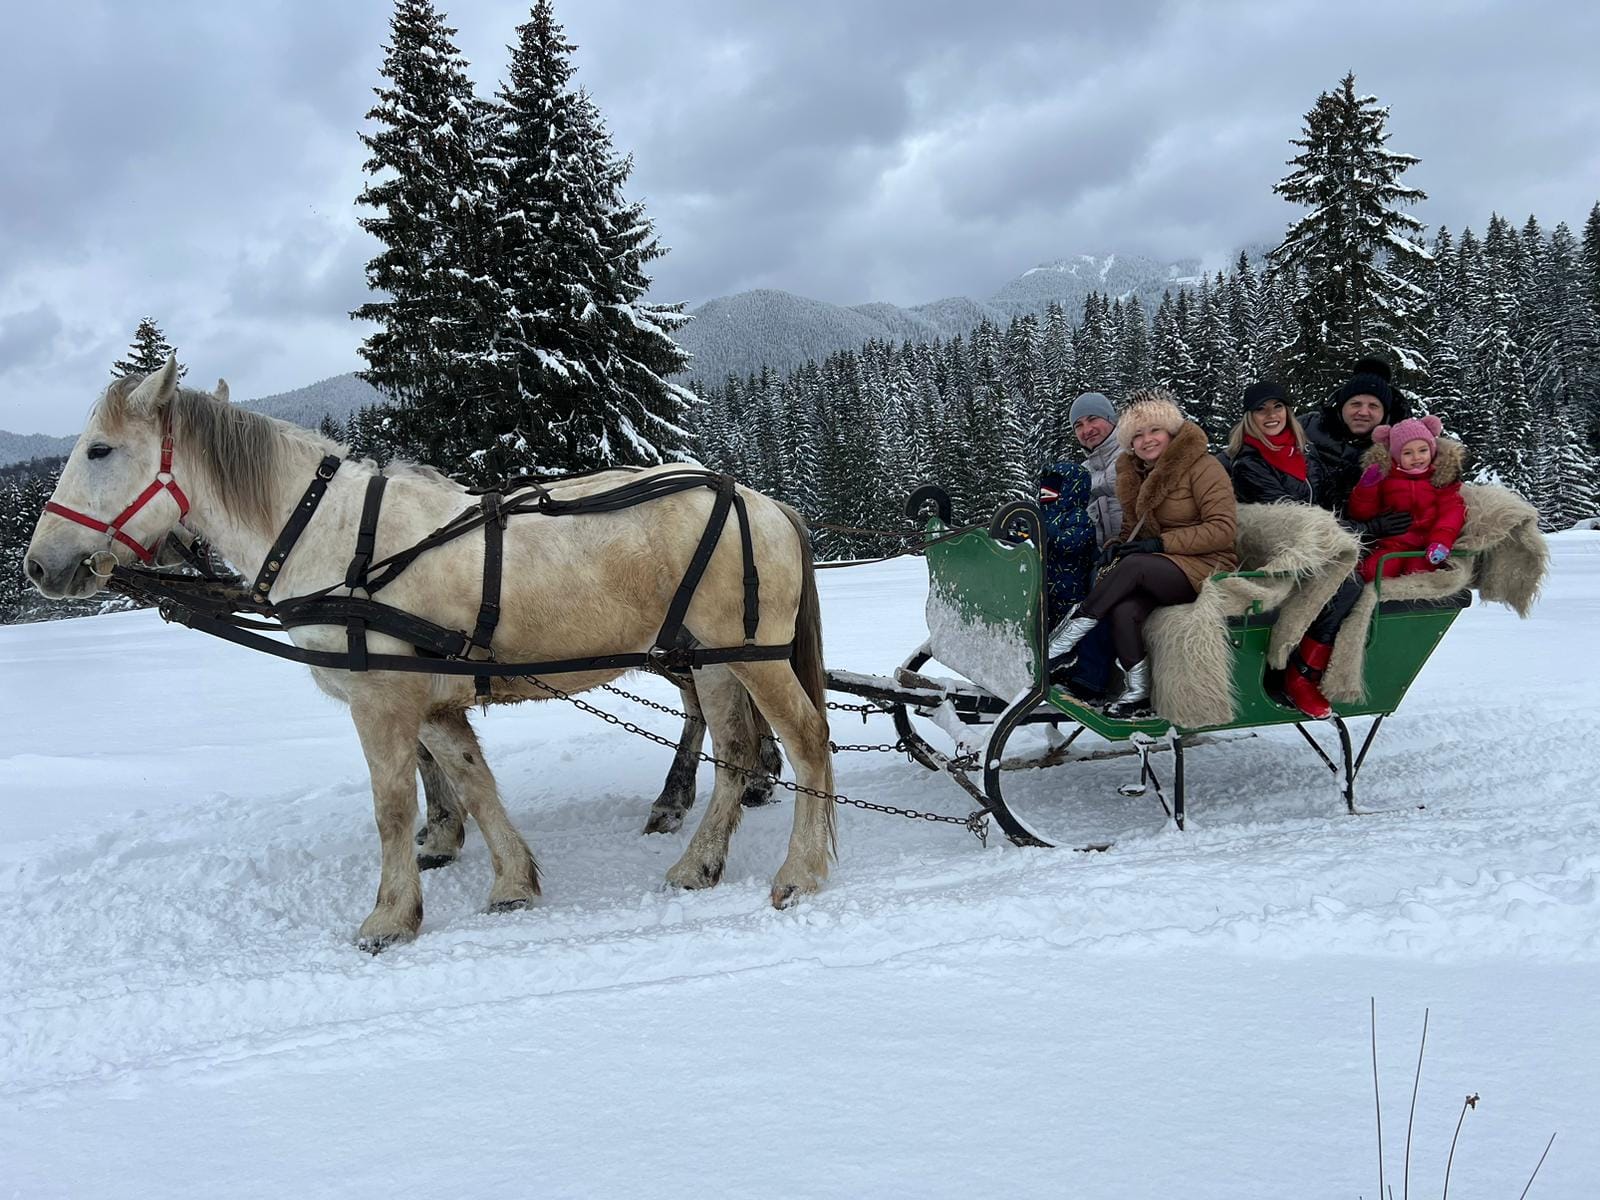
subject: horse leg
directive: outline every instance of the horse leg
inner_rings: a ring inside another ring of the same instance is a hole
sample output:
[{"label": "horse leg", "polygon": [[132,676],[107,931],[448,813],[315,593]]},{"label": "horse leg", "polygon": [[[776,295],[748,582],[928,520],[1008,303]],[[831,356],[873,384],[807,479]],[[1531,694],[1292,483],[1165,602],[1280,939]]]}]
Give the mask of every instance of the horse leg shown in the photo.
[{"label": "horse leg", "polygon": [[[830,796],[835,792],[827,723],[823,711],[812,701],[788,662],[739,662],[729,666],[747,688],[755,704],[781,738],[800,787]],[[773,880],[771,896],[774,907],[785,908],[796,902],[801,895],[816,891],[825,879],[836,842],[833,799],[798,791],[788,855]]]},{"label": "horse leg", "polygon": [[783,760],[778,744],[767,721],[754,706],[746,694],[746,703],[750,705],[752,718],[757,725],[759,752],[755,766],[759,772],[747,778],[741,801],[742,806],[748,808],[765,806],[773,802],[776,782],[781,773]]},{"label": "horse leg", "polygon": [[427,684],[417,687],[385,681],[381,688],[369,686],[351,690],[350,710],[371,775],[375,817],[383,859],[375,908],[359,928],[357,944],[362,949],[375,954],[392,944],[414,938],[421,924],[423,912],[420,876],[411,838],[417,814],[416,784],[418,765],[415,751]]},{"label": "horse leg", "polygon": [[448,775],[453,791],[468,815],[477,823],[489,850],[495,876],[487,904],[488,911],[499,912],[523,908],[540,893],[537,866],[531,851],[506,814],[492,772],[488,769],[481,747],[464,711],[457,709],[439,709],[428,713],[420,735],[436,765]]},{"label": "horse leg", "polygon": [[465,820],[449,776],[420,741],[417,747],[419,772],[426,801],[426,823],[417,835],[418,849],[417,864],[422,871],[446,866],[456,861],[465,838]]},{"label": "horse leg", "polygon": [[699,754],[704,742],[706,726],[695,687],[691,686],[681,689],[686,717],[674,759],[660,794],[652,806],[644,830],[645,834],[677,832],[685,816],[694,803]]},{"label": "horse leg", "polygon": [[[724,869],[729,840],[742,815],[740,800],[748,776],[745,771],[717,766],[712,796],[700,823],[678,862],[665,875],[669,884],[692,889],[714,886],[720,879]],[[742,685],[727,667],[706,667],[696,674],[701,712],[710,730],[715,757],[739,766],[754,764],[757,754],[758,731],[751,718],[752,711]]]}]

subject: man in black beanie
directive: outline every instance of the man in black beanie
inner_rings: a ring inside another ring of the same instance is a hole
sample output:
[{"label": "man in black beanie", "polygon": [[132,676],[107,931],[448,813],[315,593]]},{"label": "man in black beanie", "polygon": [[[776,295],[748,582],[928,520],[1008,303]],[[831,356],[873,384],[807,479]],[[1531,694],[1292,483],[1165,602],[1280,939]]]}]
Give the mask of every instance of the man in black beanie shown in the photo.
[{"label": "man in black beanie", "polygon": [[1361,459],[1372,444],[1371,431],[1380,424],[1391,424],[1410,416],[1410,407],[1392,386],[1390,366],[1383,360],[1371,356],[1358,360],[1349,379],[1335,391],[1321,409],[1303,421],[1309,449],[1321,467],[1322,482],[1318,502],[1338,514],[1368,540],[1403,533],[1412,520],[1409,514],[1398,512],[1382,513],[1371,521],[1359,522],[1343,517],[1345,506],[1362,473]]}]

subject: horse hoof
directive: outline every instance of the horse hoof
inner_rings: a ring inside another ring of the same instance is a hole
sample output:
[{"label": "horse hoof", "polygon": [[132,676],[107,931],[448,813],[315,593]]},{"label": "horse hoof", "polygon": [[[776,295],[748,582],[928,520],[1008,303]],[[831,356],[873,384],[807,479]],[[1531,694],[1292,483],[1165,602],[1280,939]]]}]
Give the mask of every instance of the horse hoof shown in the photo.
[{"label": "horse hoof", "polygon": [[658,812],[653,810],[643,831],[646,834],[669,834],[678,832],[682,825],[683,812],[674,810],[663,810]]},{"label": "horse hoof", "polygon": [[506,913],[526,910],[530,905],[531,901],[526,898],[511,899],[496,901],[489,904],[486,911],[491,914]]},{"label": "horse hoof", "polygon": [[457,861],[457,856],[434,853],[417,854],[417,863],[419,870],[426,871],[446,867]]},{"label": "horse hoof", "polygon": [[374,956],[393,946],[414,940],[416,933],[395,933],[359,936],[355,944],[359,950]]},{"label": "horse hoof", "polygon": [[741,796],[740,802],[742,807],[749,808],[763,807],[775,803],[776,799],[773,789],[769,787],[752,787],[745,790]]},{"label": "horse hoof", "polygon": [[771,894],[772,905],[775,909],[782,910],[792,907],[800,900],[801,892],[797,885],[788,884],[774,887]]},{"label": "horse hoof", "polygon": [[681,863],[668,872],[667,881],[674,886],[688,890],[699,890],[715,886],[723,876],[724,862],[714,863],[704,863],[684,868]]}]

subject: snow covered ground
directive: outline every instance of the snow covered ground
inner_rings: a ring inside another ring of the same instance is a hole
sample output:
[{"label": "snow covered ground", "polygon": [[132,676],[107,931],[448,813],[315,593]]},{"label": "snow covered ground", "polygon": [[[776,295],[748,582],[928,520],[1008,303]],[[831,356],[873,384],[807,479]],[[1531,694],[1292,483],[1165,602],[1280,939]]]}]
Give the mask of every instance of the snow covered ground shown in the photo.
[{"label": "snow covered ground", "polygon": [[[759,1196],[1371,1197],[1378,1194],[1367,999],[1377,997],[1387,1178],[1398,1192],[1422,1009],[1432,1009],[1412,1146],[1412,1195],[1437,1196],[1463,1096],[1480,1092],[1456,1151],[1451,1196],[1517,1196],[1551,1132],[1560,1134],[1530,1196],[1589,1197],[1600,1191],[1600,1146],[1591,1117],[1600,1087],[1600,682],[1600,533],[1555,537],[1555,573],[1532,620],[1482,606],[1464,613],[1369,756],[1361,794],[1381,814],[1346,819],[1332,778],[1289,729],[1190,755],[1191,830],[1166,828],[1153,799],[1123,799],[1126,759],[1018,775],[1017,794],[1058,805],[1080,837],[1117,839],[1107,855],[978,846],[963,830],[842,809],[840,860],[824,893],[783,914],[765,904],[790,823],[788,803],[748,814],[719,889],[686,895],[661,885],[685,838],[638,835],[668,754],[563,707],[500,710],[479,721],[511,811],[545,868],[545,901],[524,914],[483,915],[490,868],[475,832],[460,864],[424,876],[427,913],[419,940],[372,959],[350,945],[376,887],[376,844],[360,755],[348,719],[295,668],[134,613],[0,631],[0,1196]],[[886,671],[921,637],[924,569],[915,560],[824,573],[829,663]],[[964,814],[958,789],[892,755],[841,757],[838,781],[852,795]],[[839,741],[892,741],[887,722],[835,714]],[[607,696],[616,711],[672,734],[669,719]]]}]

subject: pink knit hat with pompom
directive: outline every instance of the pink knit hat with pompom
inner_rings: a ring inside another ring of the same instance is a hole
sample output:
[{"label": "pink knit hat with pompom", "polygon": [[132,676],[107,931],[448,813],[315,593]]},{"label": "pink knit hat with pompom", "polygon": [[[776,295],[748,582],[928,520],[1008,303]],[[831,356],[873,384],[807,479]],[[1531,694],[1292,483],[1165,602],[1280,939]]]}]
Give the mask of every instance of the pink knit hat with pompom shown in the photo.
[{"label": "pink knit hat with pompom", "polygon": [[1435,416],[1430,415],[1419,418],[1410,418],[1392,425],[1379,425],[1372,430],[1373,444],[1382,444],[1389,450],[1391,457],[1397,457],[1405,445],[1412,441],[1421,440],[1427,443],[1431,453],[1436,450],[1436,442],[1443,429],[1441,420]]}]

